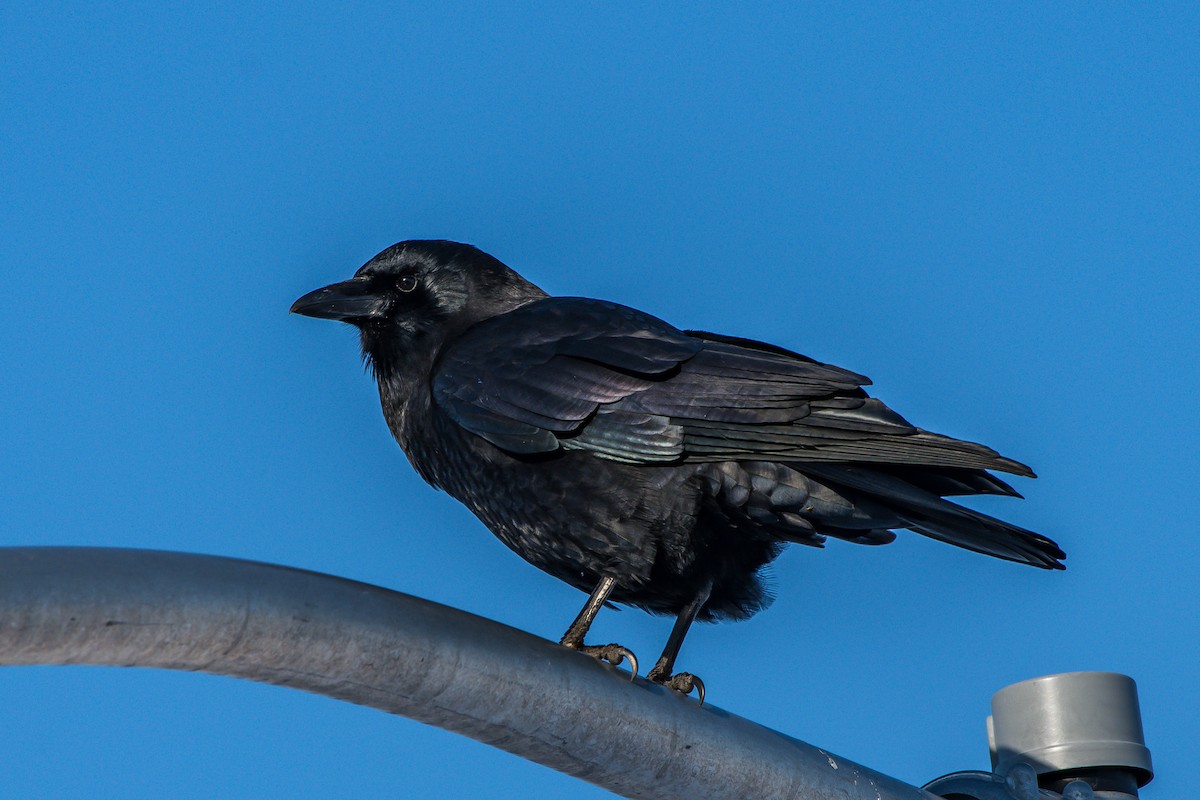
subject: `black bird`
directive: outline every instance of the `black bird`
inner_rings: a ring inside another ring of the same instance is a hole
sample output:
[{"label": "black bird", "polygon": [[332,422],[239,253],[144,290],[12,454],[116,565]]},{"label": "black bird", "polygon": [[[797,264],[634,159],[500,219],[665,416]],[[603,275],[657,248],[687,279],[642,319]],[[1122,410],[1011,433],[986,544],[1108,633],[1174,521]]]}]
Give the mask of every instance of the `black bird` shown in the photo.
[{"label": "black bird", "polygon": [[585,646],[584,637],[601,606],[614,601],[677,617],[667,645],[648,678],[685,694],[704,685],[690,673],[673,673],[676,655],[693,620],[746,619],[770,602],[759,573],[788,542],[821,547],[828,536],[869,546],[891,542],[901,527],[977,552],[1046,569],[1062,569],[1063,551],[1050,539],[942,499],[949,495],[1019,494],[986,469],[1033,477],[1031,469],[986,447],[918,429],[862,389],[868,378],[762,342],[674,327],[643,312],[602,300],[550,296],[485,252],[451,241],[418,240],[398,243],[369,260],[351,279],[305,294],[291,311],[357,325],[365,358],[374,373],[388,427],[420,476],[462,502],[509,547],[535,566],[591,595],[560,643],[616,664],[633,655],[620,645]]}]

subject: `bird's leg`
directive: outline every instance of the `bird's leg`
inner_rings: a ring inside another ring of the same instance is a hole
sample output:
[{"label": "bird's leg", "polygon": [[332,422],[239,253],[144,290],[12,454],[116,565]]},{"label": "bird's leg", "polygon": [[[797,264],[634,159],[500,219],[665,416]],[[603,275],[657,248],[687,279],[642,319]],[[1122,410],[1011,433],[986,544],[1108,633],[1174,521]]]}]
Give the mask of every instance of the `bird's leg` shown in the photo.
[{"label": "bird's leg", "polygon": [[560,644],[565,647],[576,650],[617,666],[625,660],[629,661],[633,677],[637,677],[638,663],[633,653],[625,647],[615,644],[599,645],[584,645],[584,639],[595,618],[615,586],[615,578],[603,577],[592,592],[587,602],[561,639]]},{"label": "bird's leg", "polygon": [[697,677],[689,673],[672,673],[673,668],[684,638],[700,610],[709,598],[712,586],[710,581],[697,596],[679,613],[662,654],[647,676],[650,681],[658,683],[682,694],[689,694],[693,689],[697,690],[699,702],[703,705],[705,694],[705,684]]}]

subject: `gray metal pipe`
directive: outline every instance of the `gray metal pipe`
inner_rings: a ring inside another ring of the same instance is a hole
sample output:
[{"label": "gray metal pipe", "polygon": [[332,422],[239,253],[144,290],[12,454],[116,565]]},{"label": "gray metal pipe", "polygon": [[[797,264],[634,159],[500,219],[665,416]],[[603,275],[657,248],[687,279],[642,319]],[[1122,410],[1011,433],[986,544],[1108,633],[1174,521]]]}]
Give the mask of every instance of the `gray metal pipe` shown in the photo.
[{"label": "gray metal pipe", "polygon": [[75,664],[142,666],[207,672],[302,689],[397,714],[451,730],[632,798],[679,799],[730,798],[835,800],[932,800],[934,795],[723,711],[644,682],[522,631],[432,602],[332,576],[261,563],[192,554],[122,549],[48,547],[0,549],[0,665]]}]

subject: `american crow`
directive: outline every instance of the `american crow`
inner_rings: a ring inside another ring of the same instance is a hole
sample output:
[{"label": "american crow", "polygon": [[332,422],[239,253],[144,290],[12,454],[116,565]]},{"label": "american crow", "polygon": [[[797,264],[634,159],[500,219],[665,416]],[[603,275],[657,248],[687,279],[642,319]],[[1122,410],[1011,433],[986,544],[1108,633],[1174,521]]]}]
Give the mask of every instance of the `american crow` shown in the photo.
[{"label": "american crow", "polygon": [[789,542],[821,547],[828,536],[869,546],[891,542],[898,527],[992,556],[1047,569],[1062,569],[1064,554],[1052,540],[942,499],[947,495],[1018,494],[986,469],[1033,477],[1031,469],[984,446],[921,430],[863,391],[868,378],[769,344],[711,333],[680,330],[641,311],[593,298],[551,297],[491,256],[471,246],[448,241],[418,240],[396,243],[367,262],[353,278],[306,294],[290,310],[359,327],[363,354],[375,374],[388,427],[421,477],[465,504],[510,548],[541,569],[591,595],[560,643],[616,664],[633,655],[619,645],[585,646],[584,638],[598,610],[610,601],[677,617],[663,654],[647,677],[685,694],[704,685],[690,673],[674,673],[675,658],[692,621],[748,618],[769,603],[759,572]]}]

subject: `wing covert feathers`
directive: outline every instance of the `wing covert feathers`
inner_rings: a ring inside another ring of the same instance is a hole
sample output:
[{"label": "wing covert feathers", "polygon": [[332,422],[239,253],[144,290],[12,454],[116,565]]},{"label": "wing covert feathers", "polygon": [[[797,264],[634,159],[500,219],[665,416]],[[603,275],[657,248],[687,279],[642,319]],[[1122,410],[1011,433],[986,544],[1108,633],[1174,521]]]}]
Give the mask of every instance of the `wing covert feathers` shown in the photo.
[{"label": "wing covert feathers", "polygon": [[1030,469],[984,446],[921,430],[861,389],[870,381],[864,376],[763,343],[705,333],[686,334],[653,317],[613,303],[577,298],[546,298],[474,326],[442,356],[433,381],[434,400],[462,426],[512,453],[529,454],[565,448],[589,450],[599,457],[632,463],[697,462],[749,459],[769,459],[811,463],[876,463],[948,468],[963,471],[991,469],[1032,477]]}]

